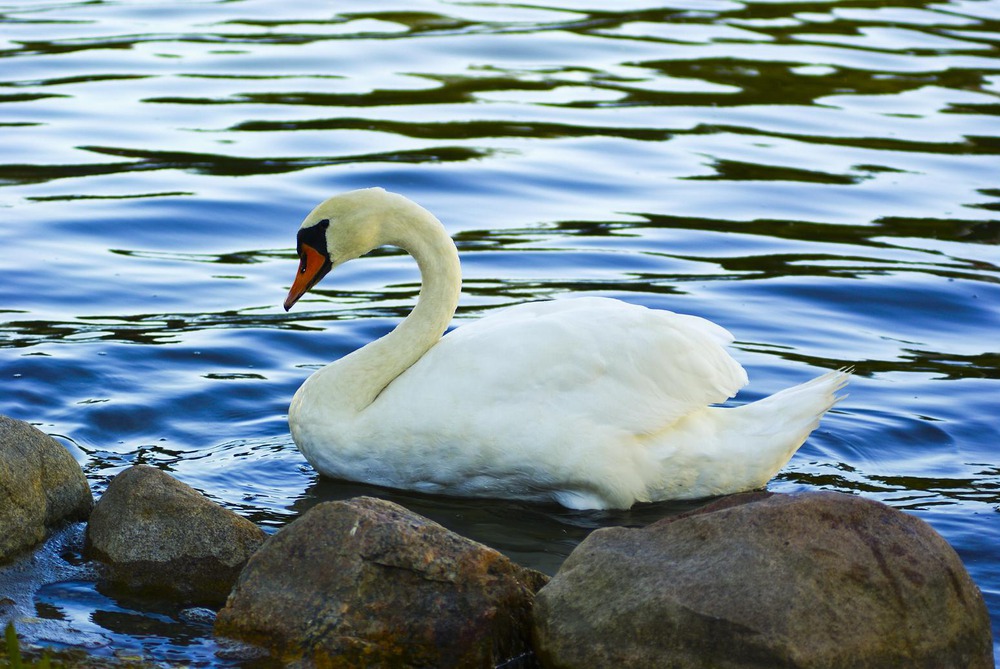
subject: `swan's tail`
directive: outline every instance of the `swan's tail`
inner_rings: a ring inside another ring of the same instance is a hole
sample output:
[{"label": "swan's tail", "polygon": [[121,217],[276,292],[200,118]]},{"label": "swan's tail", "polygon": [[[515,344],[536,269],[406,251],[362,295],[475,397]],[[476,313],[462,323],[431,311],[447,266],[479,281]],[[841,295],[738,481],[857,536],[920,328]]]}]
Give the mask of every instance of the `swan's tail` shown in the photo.
[{"label": "swan's tail", "polygon": [[[752,403],[734,408],[714,407],[685,419],[675,426],[684,442],[699,445],[695,450],[699,463],[686,462],[681,453],[664,444],[659,454],[665,467],[658,491],[655,484],[651,488],[654,498],[679,497],[699,497],[737,492],[763,487],[789,460],[819,423],[822,416],[835,404],[847,395],[838,394],[850,379],[851,369],[830,372]],[[678,475],[688,471],[689,476]]]},{"label": "swan's tail", "polygon": [[748,442],[746,456],[756,463],[756,481],[750,481],[750,488],[761,487],[782,467],[787,463],[813,430],[818,426],[823,415],[847,395],[839,393],[849,381],[852,369],[843,369],[829,372],[804,383],[781,391],[758,401],[729,410],[736,422],[735,427],[743,432]]}]

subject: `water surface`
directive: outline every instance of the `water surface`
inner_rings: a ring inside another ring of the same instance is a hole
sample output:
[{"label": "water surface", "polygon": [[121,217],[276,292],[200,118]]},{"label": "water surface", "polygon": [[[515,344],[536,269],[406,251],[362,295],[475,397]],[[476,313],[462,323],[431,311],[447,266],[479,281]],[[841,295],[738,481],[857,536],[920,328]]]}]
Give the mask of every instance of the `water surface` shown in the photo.
[{"label": "water surface", "polygon": [[[928,521],[953,544],[984,593],[1000,637],[1000,337],[1000,4],[983,0],[858,2],[547,2],[315,2],[215,1],[172,3],[39,1],[0,4],[0,412],[34,423],[70,447],[99,495],[117,471],[139,462],[157,466],[273,532],[319,501],[371,494],[393,499],[550,574],[593,527],[647,524],[686,505],[643,505],[628,512],[586,513],[506,502],[425,497],[320,479],[295,450],[284,423],[289,398],[308,373],[391,329],[412,305],[420,280],[409,258],[390,252],[340,268],[288,315],[280,307],[295,268],[294,232],[304,215],[321,199],[347,189],[379,185],[403,193],[437,214],[458,242],[466,278],[456,325],[517,301],[598,294],[709,318],[732,330],[752,384],[734,400],[745,403],[844,364],[857,369],[849,394],[769,487],[774,491],[835,490],[880,500]],[[0,581],[13,594],[23,636],[33,640],[170,662],[239,664],[212,640],[210,613],[103,591],[78,556],[79,531],[71,530]]]}]

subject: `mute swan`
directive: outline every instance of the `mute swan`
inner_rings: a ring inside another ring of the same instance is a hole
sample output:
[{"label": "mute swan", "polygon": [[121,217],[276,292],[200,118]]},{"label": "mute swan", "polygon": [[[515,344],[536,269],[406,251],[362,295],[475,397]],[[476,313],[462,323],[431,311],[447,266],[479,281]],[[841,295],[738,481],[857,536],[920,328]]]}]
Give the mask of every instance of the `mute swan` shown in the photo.
[{"label": "mute swan", "polygon": [[725,329],[701,318],[646,308],[611,299],[588,297],[528,303],[505,308],[442,336],[455,313],[461,286],[459,258],[453,242],[434,215],[400,195],[375,188],[342,193],[321,203],[306,217],[296,237],[300,266],[284,305],[286,310],[335,267],[383,245],[401,247],[416,259],[423,283],[416,307],[392,332],[312,374],[296,392],[289,408],[290,429],[297,447],[318,471],[331,477],[426,492],[556,502],[574,509],[627,508],[637,502],[712,496],[762,487],[786,463],[835,401],[849,374],[836,371],[750,404],[731,409],[709,406],[729,398],[748,381],[745,370],[723,349],[733,338]]}]

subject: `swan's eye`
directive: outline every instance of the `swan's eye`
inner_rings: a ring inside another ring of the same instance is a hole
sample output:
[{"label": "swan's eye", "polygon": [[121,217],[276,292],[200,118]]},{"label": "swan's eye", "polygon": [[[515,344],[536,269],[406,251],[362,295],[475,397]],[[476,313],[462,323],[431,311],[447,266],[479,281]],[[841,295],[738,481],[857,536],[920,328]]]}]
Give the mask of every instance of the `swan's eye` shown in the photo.
[{"label": "swan's eye", "polygon": [[305,271],[305,264],[307,255],[304,250],[309,247],[318,252],[323,256],[327,256],[327,247],[326,232],[330,225],[329,219],[323,219],[316,224],[299,230],[297,234],[297,253],[302,260],[303,264],[300,268],[300,272]]}]

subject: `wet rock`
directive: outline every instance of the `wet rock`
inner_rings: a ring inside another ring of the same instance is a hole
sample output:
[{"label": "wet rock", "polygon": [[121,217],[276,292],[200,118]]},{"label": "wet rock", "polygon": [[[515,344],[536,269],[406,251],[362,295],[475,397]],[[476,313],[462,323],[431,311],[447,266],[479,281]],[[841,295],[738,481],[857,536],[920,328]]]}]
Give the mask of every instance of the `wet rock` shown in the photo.
[{"label": "wet rock", "polygon": [[544,667],[790,667],[803,668],[948,667],[993,668],[990,625],[983,598],[954,551],[927,523],[879,503],[843,494],[820,492],[791,495],[752,493],[732,496],[691,514],[661,521],[643,529],[612,528],[595,531],[574,551],[551,582],[537,594],[534,612],[536,650]]},{"label": "wet rock", "polygon": [[137,465],[123,471],[114,478],[94,509],[87,530],[87,551],[107,566],[107,577],[110,581],[132,589],[150,589],[165,592],[192,602],[221,604],[250,556],[266,540],[266,534],[251,522],[211,501],[195,490],[154,467]]},{"label": "wet rock", "polygon": [[264,645],[283,660],[327,667],[488,667],[529,652],[530,616],[533,594],[547,580],[544,575],[518,566],[496,551],[451,532],[436,523],[391,502],[363,497],[341,502],[319,504],[272,537],[249,562],[216,622],[216,633]]},{"label": "wet rock", "polygon": [[33,546],[45,539],[48,529],[64,521],[85,520],[91,511],[93,500],[82,469],[65,447],[47,435],[25,422],[0,415],[0,562],[5,562],[20,551]]}]

